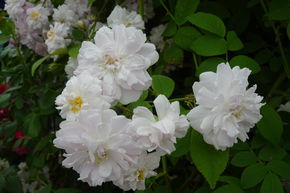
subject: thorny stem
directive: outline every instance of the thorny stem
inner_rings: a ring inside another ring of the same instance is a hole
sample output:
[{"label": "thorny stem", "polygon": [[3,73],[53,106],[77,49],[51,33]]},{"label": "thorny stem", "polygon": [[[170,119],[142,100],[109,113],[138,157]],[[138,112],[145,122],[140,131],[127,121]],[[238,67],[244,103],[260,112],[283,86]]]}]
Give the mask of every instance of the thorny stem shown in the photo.
[{"label": "thorny stem", "polygon": [[173,21],[177,24],[177,23],[173,15],[164,3],[163,0],[159,0],[164,9],[165,9]]},{"label": "thorny stem", "polygon": [[128,113],[131,115],[134,113],[129,109],[123,106],[115,106],[115,108],[119,109]]},{"label": "thorny stem", "polygon": [[277,79],[273,85],[268,95],[267,96],[268,98],[272,97],[272,96],[274,92],[283,81],[286,77],[286,74],[283,72]]},{"label": "thorny stem", "polygon": [[195,174],[193,171],[190,176],[184,183],[184,184],[181,185],[181,186],[177,192],[179,193],[183,193],[187,186],[191,184],[189,183],[194,179],[195,175]]},{"label": "thorny stem", "polygon": [[193,53],[193,58],[196,70],[197,70],[199,66],[197,60],[196,55],[197,54]]},{"label": "thorny stem", "polygon": [[163,173],[165,174],[166,184],[168,192],[172,192],[172,190],[170,184],[170,179],[168,173],[167,165],[166,156],[162,156],[162,161]]},{"label": "thorny stem", "polygon": [[[279,32],[279,30],[277,29],[272,21],[269,21],[271,26],[272,27],[274,32],[276,36],[276,39],[278,43],[279,48],[283,61],[283,66],[285,71],[288,78],[289,80],[290,78],[290,71],[287,59],[285,53],[280,37]],[[260,0],[261,5],[265,13],[267,14],[268,12],[267,8],[264,2],[264,0]]]},{"label": "thorny stem", "polygon": [[142,0],[138,0],[138,11],[139,13],[142,17],[144,20],[144,1]]}]

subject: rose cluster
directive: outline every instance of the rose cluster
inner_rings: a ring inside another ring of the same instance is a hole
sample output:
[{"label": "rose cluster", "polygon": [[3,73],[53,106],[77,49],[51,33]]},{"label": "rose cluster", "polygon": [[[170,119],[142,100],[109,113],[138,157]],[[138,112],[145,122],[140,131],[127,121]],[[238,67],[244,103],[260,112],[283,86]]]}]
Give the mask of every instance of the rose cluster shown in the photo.
[{"label": "rose cluster", "polygon": [[146,41],[146,36],[140,29],[144,29],[144,23],[140,15],[135,12],[130,12],[123,8],[116,6],[108,19],[108,24],[100,28],[96,33],[93,42],[84,41],[79,51],[76,68],[61,94],[56,98],[56,104],[64,121],[60,125],[60,130],[56,132],[55,146],[65,150],[65,158],[62,163],[65,167],[72,168],[80,174],[79,179],[88,183],[92,186],[100,185],[104,182],[112,181],[116,185],[125,190],[145,189],[145,179],[157,174],[153,171],[159,166],[160,156],[170,153],[175,150],[174,144],[177,138],[183,137],[186,133],[189,126],[186,116],[180,114],[179,102],[170,103],[164,95],[159,95],[153,102],[158,115],[153,115],[150,110],[144,107],[138,107],[134,109],[132,119],[129,119],[122,115],[118,115],[111,107],[118,103],[127,104],[134,102],[141,96],[142,92],[151,86],[151,78],[147,70],[152,65],[157,62],[159,56],[154,45]]},{"label": "rose cluster", "polygon": [[145,189],[145,179],[156,174],[154,171],[159,165],[160,156],[172,153],[175,149],[176,138],[184,137],[189,126],[188,118],[192,127],[204,135],[204,140],[219,150],[224,150],[236,143],[238,139],[244,141],[248,138],[247,133],[261,118],[260,111],[262,98],[255,93],[256,86],[248,89],[248,77],[251,71],[247,68],[241,69],[237,67],[231,68],[228,63],[219,64],[216,72],[206,72],[201,74],[200,81],[192,84],[197,106],[191,110],[187,116],[181,115],[178,101],[172,103],[163,95],[159,95],[153,102],[157,115],[153,114],[147,107],[139,106],[133,110],[131,120],[117,113],[111,108],[118,103],[126,105],[135,101],[141,96],[142,92],[151,86],[151,78],[147,70],[151,66],[156,63],[159,57],[154,44],[148,42],[145,34],[140,30],[144,28],[144,22],[139,14],[129,11],[117,5],[108,18],[106,24],[102,24],[96,33],[93,42],[87,41],[83,42],[78,55],[77,60],[73,61],[74,65],[70,65],[73,59],[69,60],[69,79],[64,90],[56,99],[56,104],[64,121],[60,125],[61,130],[57,131],[54,143],[57,147],[65,150],[63,165],[68,168],[72,168],[80,174],[80,180],[87,182],[93,186],[100,185],[104,182],[111,181],[124,190]]},{"label": "rose cluster", "polygon": [[16,33],[21,44],[25,45],[36,52],[38,54],[44,56],[60,48],[66,48],[70,44],[71,40],[72,30],[75,28],[87,28],[92,18],[90,11],[87,5],[87,0],[65,0],[64,4],[54,8],[54,7],[50,0],[40,0],[37,5],[24,0],[7,0],[6,2],[5,9],[14,23],[16,28]]}]

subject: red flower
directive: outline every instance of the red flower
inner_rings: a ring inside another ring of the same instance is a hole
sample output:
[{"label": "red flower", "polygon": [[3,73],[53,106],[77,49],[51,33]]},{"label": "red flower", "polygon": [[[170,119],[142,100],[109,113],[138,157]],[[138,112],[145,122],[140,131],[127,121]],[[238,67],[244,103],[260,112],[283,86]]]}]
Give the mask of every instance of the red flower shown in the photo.
[{"label": "red flower", "polygon": [[0,94],[4,93],[7,89],[7,84],[5,83],[1,83],[0,86]]},{"label": "red flower", "polygon": [[20,139],[25,138],[25,136],[22,131],[23,130],[17,130],[15,133],[15,137],[16,139]]},{"label": "red flower", "polygon": [[16,147],[15,150],[18,155],[24,155],[28,154],[29,150],[29,149],[24,148],[20,147]]},{"label": "red flower", "polygon": [[9,114],[10,108],[7,107],[5,108],[0,109],[0,121],[1,121],[5,118],[9,118]]}]

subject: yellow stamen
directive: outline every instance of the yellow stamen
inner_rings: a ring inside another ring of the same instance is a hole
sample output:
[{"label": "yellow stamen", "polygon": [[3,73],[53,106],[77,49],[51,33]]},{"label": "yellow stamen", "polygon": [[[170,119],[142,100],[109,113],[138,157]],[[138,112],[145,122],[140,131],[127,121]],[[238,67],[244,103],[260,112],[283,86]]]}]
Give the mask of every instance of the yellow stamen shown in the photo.
[{"label": "yellow stamen", "polygon": [[82,98],[81,97],[77,97],[71,100],[69,100],[69,104],[73,107],[71,107],[71,111],[74,113],[76,113],[81,110],[83,102]]},{"label": "yellow stamen", "polygon": [[33,11],[31,15],[33,20],[36,21],[39,19],[39,13],[35,11],[34,12]]},{"label": "yellow stamen", "polygon": [[137,181],[143,181],[145,179],[144,174],[145,171],[142,169],[137,171],[133,174],[137,175]]}]

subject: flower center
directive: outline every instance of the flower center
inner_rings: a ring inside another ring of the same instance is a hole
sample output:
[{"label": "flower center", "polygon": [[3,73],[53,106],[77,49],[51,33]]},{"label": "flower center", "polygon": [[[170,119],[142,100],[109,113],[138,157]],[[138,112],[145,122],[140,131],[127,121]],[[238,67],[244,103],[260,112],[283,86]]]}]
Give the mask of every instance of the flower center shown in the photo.
[{"label": "flower center", "polygon": [[145,178],[144,174],[145,170],[143,169],[141,169],[135,172],[134,173],[135,176],[137,176],[137,181],[139,182],[144,180]]},{"label": "flower center", "polygon": [[33,11],[31,15],[32,17],[33,22],[34,21],[38,21],[39,19],[39,13],[37,11]]},{"label": "flower center", "polygon": [[227,111],[237,118],[240,118],[241,114],[241,107],[239,106],[235,106],[237,107],[231,108]]},{"label": "flower center", "polygon": [[96,152],[95,155],[95,163],[98,164],[99,164],[105,160],[109,159],[108,158],[108,152],[104,149],[101,150]]},{"label": "flower center", "polygon": [[82,98],[81,97],[77,97],[71,100],[69,100],[69,104],[71,105],[71,111],[74,113],[76,113],[81,110],[83,102]]},{"label": "flower center", "polygon": [[53,31],[49,31],[48,33],[47,31],[47,35],[50,40],[53,40],[54,38],[54,36],[55,32]]},{"label": "flower center", "polygon": [[114,71],[118,70],[120,66],[119,61],[119,59],[114,58],[109,55],[106,54],[104,57],[104,68],[105,68],[109,70]]}]

